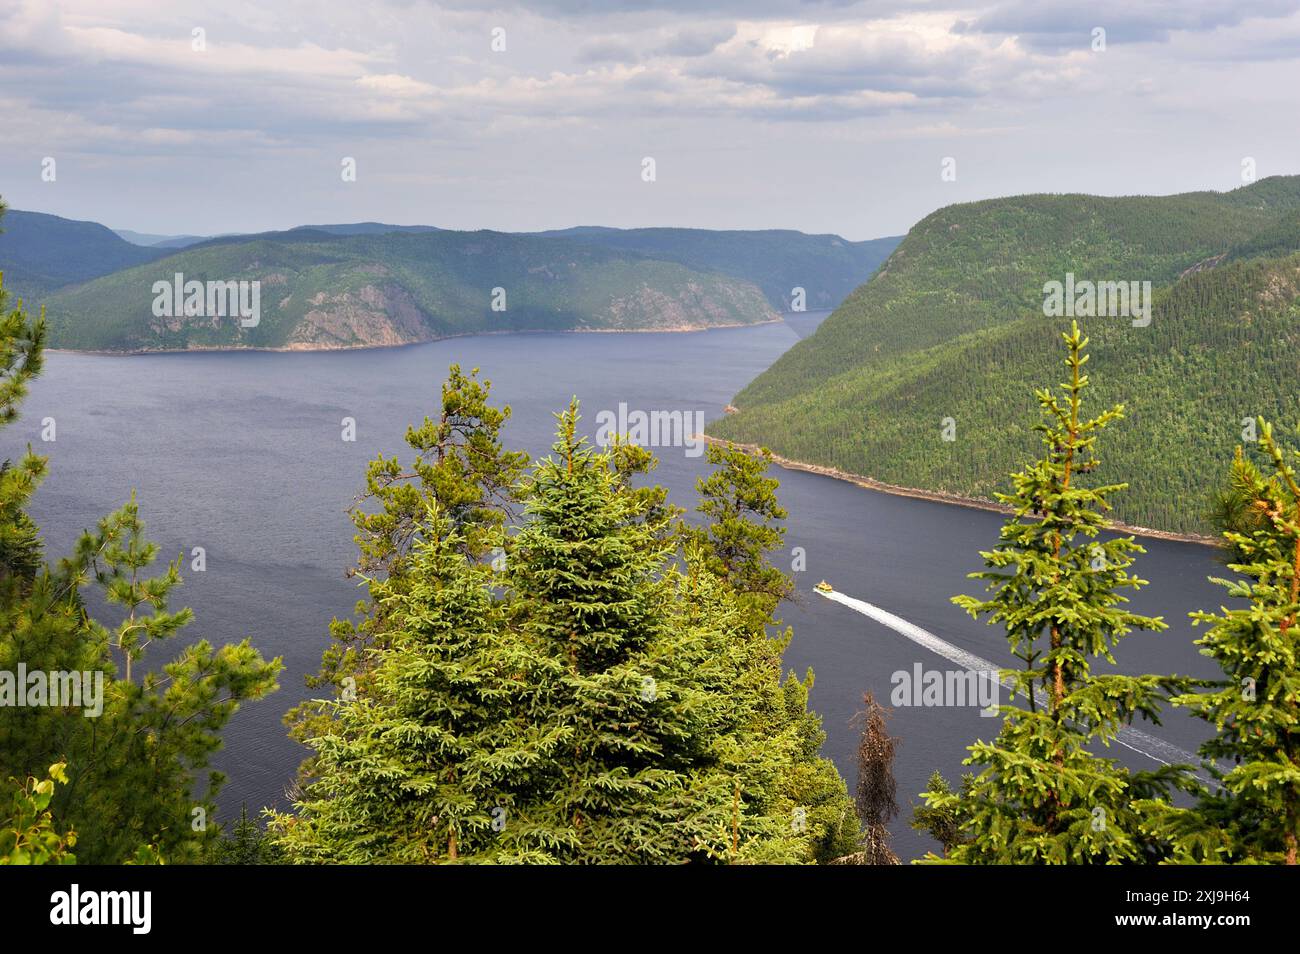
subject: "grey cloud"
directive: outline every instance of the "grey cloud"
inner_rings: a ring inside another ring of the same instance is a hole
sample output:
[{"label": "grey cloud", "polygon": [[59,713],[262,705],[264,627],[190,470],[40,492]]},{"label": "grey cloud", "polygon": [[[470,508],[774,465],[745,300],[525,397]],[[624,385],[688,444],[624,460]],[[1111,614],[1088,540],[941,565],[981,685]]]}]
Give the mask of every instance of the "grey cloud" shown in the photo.
[{"label": "grey cloud", "polygon": [[1213,0],[1149,0],[1141,4],[1128,0],[1101,0],[1087,4],[1049,0],[1013,0],[998,5],[974,18],[961,23],[954,29],[955,33],[1017,35],[1028,48],[1057,51],[1089,48],[1093,28],[1100,27],[1106,30],[1107,43],[1165,42],[1177,31],[1201,32],[1236,26],[1250,19],[1287,17],[1300,9],[1300,0],[1253,0],[1248,4],[1224,3]]},{"label": "grey cloud", "polygon": [[[726,16],[754,19],[813,16],[830,12],[852,10],[859,12],[866,18],[885,16],[905,10],[933,7],[927,0],[499,0],[494,5],[502,9],[524,11],[547,17],[564,17],[577,18],[618,16],[628,14],[688,14],[701,19]],[[450,9],[483,9],[481,0],[443,0],[435,5]]]},{"label": "grey cloud", "polygon": [[576,55],[577,62],[585,64],[604,63],[636,63],[640,58],[639,54],[628,43],[609,37],[587,43],[580,47]]},{"label": "grey cloud", "polygon": [[679,31],[655,50],[659,54],[683,57],[696,57],[705,55],[711,52],[719,45],[731,39],[736,33],[735,27],[718,27],[710,30],[698,29]]}]

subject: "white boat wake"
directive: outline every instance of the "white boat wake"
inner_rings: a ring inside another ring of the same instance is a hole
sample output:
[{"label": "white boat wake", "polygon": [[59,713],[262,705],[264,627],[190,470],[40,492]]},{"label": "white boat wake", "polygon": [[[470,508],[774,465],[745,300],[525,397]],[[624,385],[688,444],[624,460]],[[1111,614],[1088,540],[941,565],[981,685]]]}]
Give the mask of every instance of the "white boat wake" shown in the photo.
[{"label": "white boat wake", "polygon": [[[873,604],[834,591],[816,590],[818,594],[870,618],[953,663],[987,678],[986,674],[1001,671],[1004,667],[995,665],[990,661],[961,649],[918,626]],[[1198,766],[1203,762],[1200,757],[1171,743],[1131,727],[1122,727],[1116,739],[1118,743],[1163,765],[1180,764]],[[1216,784],[1202,771],[1196,771],[1196,776],[1205,784]],[[1046,696],[1038,690],[1034,696],[1041,705],[1046,703]],[[999,680],[1000,684],[1009,691],[1013,688],[1011,680]]]}]

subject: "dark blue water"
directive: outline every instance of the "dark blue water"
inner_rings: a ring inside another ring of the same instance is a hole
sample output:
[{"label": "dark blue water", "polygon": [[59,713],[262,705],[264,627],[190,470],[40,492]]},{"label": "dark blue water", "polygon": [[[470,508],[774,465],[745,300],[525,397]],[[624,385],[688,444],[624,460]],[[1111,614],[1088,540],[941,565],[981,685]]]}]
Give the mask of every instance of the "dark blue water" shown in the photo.
[{"label": "dark blue water", "polygon": [[[188,635],[222,643],[250,636],[265,654],[284,656],[280,692],[237,713],[215,763],[230,779],[221,799],[226,818],[240,806],[280,805],[304,751],[286,738],[280,719],[285,710],[307,695],[302,678],[317,669],[331,617],[349,614],[360,593],[343,574],[355,556],[346,509],[362,487],[365,464],[378,452],[402,453],[404,429],[433,408],[449,363],[481,367],[497,400],[514,406],[507,442],[538,454],[550,448],[554,412],[578,395],[591,432],[599,409],[699,410],[716,419],[733,395],[821,319],[813,314],[786,324],[688,334],[567,334],[476,337],[389,350],[313,353],[217,353],[116,357],[52,354],[18,421],[0,433],[0,457],[16,455],[28,441],[51,458],[51,475],[37,496],[34,514],[44,531],[51,559],[66,552],[77,535],[136,491],[150,535],[169,557],[206,547],[207,572],[187,572],[177,600],[197,613]],[[1000,519],[996,514],[876,493],[809,473],[777,471],[789,516],[787,545],[806,549],[807,571],[796,574],[802,601],[784,611],[796,634],[786,658],[792,670],[816,669],[813,705],[824,716],[827,753],[852,785],[855,729],[849,724],[866,690],[887,702],[894,671],[953,667],[883,626],[812,594],[812,585],[823,578],[999,665],[1011,663],[998,632],[967,618],[947,602],[954,592],[976,592],[963,575],[980,567],[977,551],[995,544]],[[1167,633],[1135,635],[1120,647],[1121,669],[1214,676],[1217,669],[1196,653],[1186,611],[1220,605],[1220,590],[1204,580],[1217,569],[1209,549],[1153,540],[1138,567],[1151,584],[1134,602],[1138,611],[1166,616]],[[902,740],[896,767],[901,814],[893,826],[898,854],[912,859],[934,846],[907,825],[916,795],[936,767],[956,781],[968,743],[995,733],[997,724],[971,708],[896,708],[890,727]],[[655,476],[681,506],[694,507],[694,481],[704,470],[703,459],[669,447]],[[1192,749],[1205,733],[1201,725],[1177,713],[1156,734]],[[57,442],[41,443],[40,421],[49,416],[57,421]],[[357,441],[340,440],[342,418],[357,420]],[[1121,748],[1115,755],[1139,768],[1153,764]]]}]

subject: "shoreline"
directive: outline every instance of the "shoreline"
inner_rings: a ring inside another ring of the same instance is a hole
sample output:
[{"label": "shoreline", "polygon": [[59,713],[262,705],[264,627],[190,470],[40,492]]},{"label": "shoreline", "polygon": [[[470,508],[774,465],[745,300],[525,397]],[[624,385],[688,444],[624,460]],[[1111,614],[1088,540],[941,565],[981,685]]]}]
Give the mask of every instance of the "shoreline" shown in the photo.
[{"label": "shoreline", "polygon": [[[934,491],[891,484],[861,475],[854,474],[831,467],[794,460],[769,451],[773,463],[786,470],[802,471],[851,483],[861,488],[888,494],[1009,515],[1013,512],[1009,507],[991,500],[940,491]],[[1198,534],[1185,534],[1138,526],[1110,520],[1106,528],[1116,532],[1145,538],[1215,547],[1221,542],[1216,538]],[[734,447],[753,454],[760,451],[759,445],[731,441],[706,434],[701,434],[696,437],[710,444]]]},{"label": "shoreline", "polygon": [[510,329],[469,331],[437,336],[428,339],[390,344],[356,345],[222,346],[120,350],[100,350],[46,347],[44,353],[120,357],[174,354],[250,353],[326,353],[383,350],[404,348],[461,338],[482,336],[548,334],[689,334],[728,329],[759,327],[782,323],[786,318],[779,317],[753,322],[739,322],[693,327],[645,328]]}]

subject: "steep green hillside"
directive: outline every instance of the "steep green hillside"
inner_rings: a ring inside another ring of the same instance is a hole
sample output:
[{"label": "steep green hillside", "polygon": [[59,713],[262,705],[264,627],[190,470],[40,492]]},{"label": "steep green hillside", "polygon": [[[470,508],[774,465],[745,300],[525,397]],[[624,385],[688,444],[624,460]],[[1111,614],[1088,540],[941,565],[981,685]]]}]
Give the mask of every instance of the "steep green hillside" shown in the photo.
[{"label": "steep green hillside", "polygon": [[164,252],[134,245],[103,226],[93,222],[71,220],[48,214],[8,210],[0,225],[0,269],[5,273],[5,287],[16,297],[22,297],[35,304],[40,297],[60,287],[89,280],[125,268],[159,258]]},{"label": "steep green hillside", "polygon": [[[620,330],[673,330],[768,321],[777,317],[758,289],[749,282],[585,243],[500,233],[432,231],[334,236],[305,229],[248,239],[217,240],[57,293],[46,301],[53,347],[96,350],[178,349],[200,347],[281,347],[320,348],[402,344],[455,334],[489,331],[589,329]],[[258,326],[243,329],[235,318],[155,318],[153,283],[170,280],[177,271],[188,281],[260,281],[261,312]],[[505,289],[505,311],[492,311],[493,288]]]},{"label": "steep green hillside", "polygon": [[[1206,498],[1243,433],[1242,419],[1262,414],[1293,427],[1300,419],[1300,393],[1294,388],[1300,345],[1300,177],[1271,178],[1233,192],[1154,197],[1027,196],[948,207],[918,223],[872,281],[859,289],[823,324],[735,398],[739,412],[709,428],[718,437],[765,444],[781,455],[903,485],[985,498],[1004,486],[1006,472],[1026,460],[1034,445],[1033,389],[1057,373],[1059,333],[1071,319],[1043,316],[1043,285],[1073,272],[1079,281],[1152,281],[1156,303],[1149,327],[1136,327],[1125,317],[1079,318],[1094,343],[1090,365],[1097,401],[1125,401],[1130,418],[1106,437],[1104,475],[1134,486],[1120,501],[1117,519],[1182,533],[1204,531]],[[943,419],[955,420],[956,441],[942,440]]]},{"label": "steep green hillside", "polygon": [[751,280],[762,289],[774,309],[789,310],[792,288],[804,288],[807,309],[834,308],[854,289],[870,277],[900,242],[900,236],[852,242],[835,235],[811,235],[791,230],[731,231],[674,228],[618,229],[594,227],[581,227],[537,234],[573,239],[634,252]]}]

